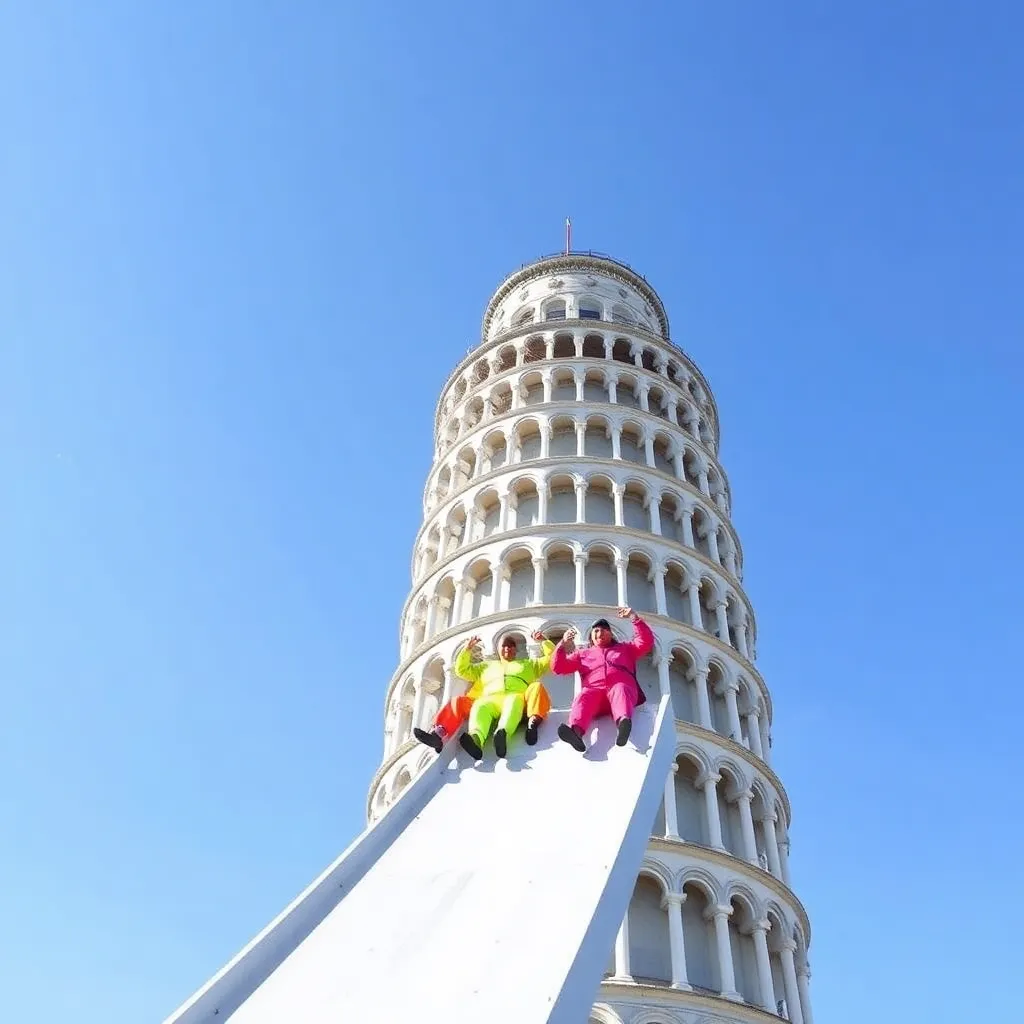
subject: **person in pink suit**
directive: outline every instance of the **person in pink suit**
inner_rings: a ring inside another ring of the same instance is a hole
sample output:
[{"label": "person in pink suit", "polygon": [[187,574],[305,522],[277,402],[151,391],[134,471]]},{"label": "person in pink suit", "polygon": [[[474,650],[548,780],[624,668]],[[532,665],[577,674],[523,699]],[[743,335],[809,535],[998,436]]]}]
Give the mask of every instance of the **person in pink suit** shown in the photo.
[{"label": "person in pink suit", "polygon": [[570,652],[566,649],[575,639],[576,629],[570,628],[555,648],[550,669],[556,674],[580,673],[581,689],[572,702],[569,719],[558,728],[559,737],[582,753],[587,750],[583,737],[594,717],[609,713],[617,724],[617,746],[624,746],[630,734],[634,709],[645,702],[646,698],[636,676],[636,664],[654,648],[654,635],[649,626],[627,606],[618,610],[619,618],[631,618],[633,625],[632,641],[617,642],[607,619],[597,619],[590,628],[591,646]]}]

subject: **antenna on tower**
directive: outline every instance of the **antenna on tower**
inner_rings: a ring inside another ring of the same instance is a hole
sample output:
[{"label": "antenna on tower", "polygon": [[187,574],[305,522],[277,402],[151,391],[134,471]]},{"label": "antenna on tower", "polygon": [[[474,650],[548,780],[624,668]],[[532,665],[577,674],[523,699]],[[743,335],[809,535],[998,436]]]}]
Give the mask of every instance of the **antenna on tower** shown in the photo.
[{"label": "antenna on tower", "polygon": [[569,254],[571,251],[571,220],[567,216],[565,223],[566,233],[565,250],[565,254]]}]

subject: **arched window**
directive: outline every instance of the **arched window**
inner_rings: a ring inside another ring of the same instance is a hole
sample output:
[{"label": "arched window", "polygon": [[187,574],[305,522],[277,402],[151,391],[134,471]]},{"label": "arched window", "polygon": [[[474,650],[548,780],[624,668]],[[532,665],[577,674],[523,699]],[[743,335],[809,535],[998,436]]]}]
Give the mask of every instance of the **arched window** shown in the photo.
[{"label": "arched window", "polygon": [[545,321],[566,320],[566,304],[564,300],[554,300],[545,307],[544,316]]}]

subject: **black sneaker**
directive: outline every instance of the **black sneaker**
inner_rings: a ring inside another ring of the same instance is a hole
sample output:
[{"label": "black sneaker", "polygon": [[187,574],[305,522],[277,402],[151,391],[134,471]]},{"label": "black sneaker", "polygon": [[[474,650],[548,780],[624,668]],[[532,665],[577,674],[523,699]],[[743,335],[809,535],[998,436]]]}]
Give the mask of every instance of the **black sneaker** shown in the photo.
[{"label": "black sneaker", "polygon": [[507,735],[505,729],[497,729],[493,738],[495,752],[498,758],[502,758],[506,757],[507,751]]},{"label": "black sneaker", "polygon": [[528,722],[525,735],[526,743],[531,746],[535,745],[538,740],[538,734],[539,726],[542,720],[539,716],[532,716]]},{"label": "black sneaker", "polygon": [[482,759],[482,749],[471,734],[467,732],[460,736],[459,741],[464,750],[476,761]]},{"label": "black sneaker", "polygon": [[440,735],[434,731],[427,731],[415,726],[413,730],[413,734],[418,741],[433,748],[439,755],[443,747],[443,741]]},{"label": "black sneaker", "polygon": [[559,726],[557,731],[559,738],[571,745],[578,751],[582,753],[586,751],[586,745],[580,732],[564,723]]},{"label": "black sneaker", "polygon": [[616,745],[620,747],[625,745],[630,735],[632,723],[630,718],[624,717],[618,721],[617,732]]}]

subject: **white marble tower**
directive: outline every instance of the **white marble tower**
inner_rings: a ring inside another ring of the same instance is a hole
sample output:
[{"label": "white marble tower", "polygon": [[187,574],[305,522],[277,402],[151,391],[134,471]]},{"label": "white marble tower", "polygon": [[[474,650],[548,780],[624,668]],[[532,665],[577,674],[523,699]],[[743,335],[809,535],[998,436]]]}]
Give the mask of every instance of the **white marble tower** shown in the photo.
[{"label": "white marble tower", "polygon": [[[386,692],[385,755],[370,788],[368,818],[377,820],[434,754],[411,738],[413,725],[429,727],[439,705],[463,685],[450,673],[456,649],[475,632],[491,652],[508,632],[518,636],[522,651],[535,628],[556,640],[571,623],[584,633],[595,617],[628,603],[654,628],[658,645],[638,675],[649,695],[671,694],[676,719],[677,755],[641,872],[590,1017],[597,1024],[688,1024],[783,1019],[812,1024],[808,987],[809,921],[789,882],[788,796],[771,766],[771,697],[756,667],[756,625],[743,588],[742,549],[729,519],[730,489],[718,459],[719,422],[711,391],[694,362],[669,340],[668,318],[657,294],[638,273],[610,257],[573,253],[540,259],[507,277],[487,303],[480,344],[454,369],[440,397],[434,430],[435,456],[425,489],[424,518],[412,555],[413,584],[402,616],[400,663]],[[547,676],[555,706],[568,706],[575,680]]]}]

